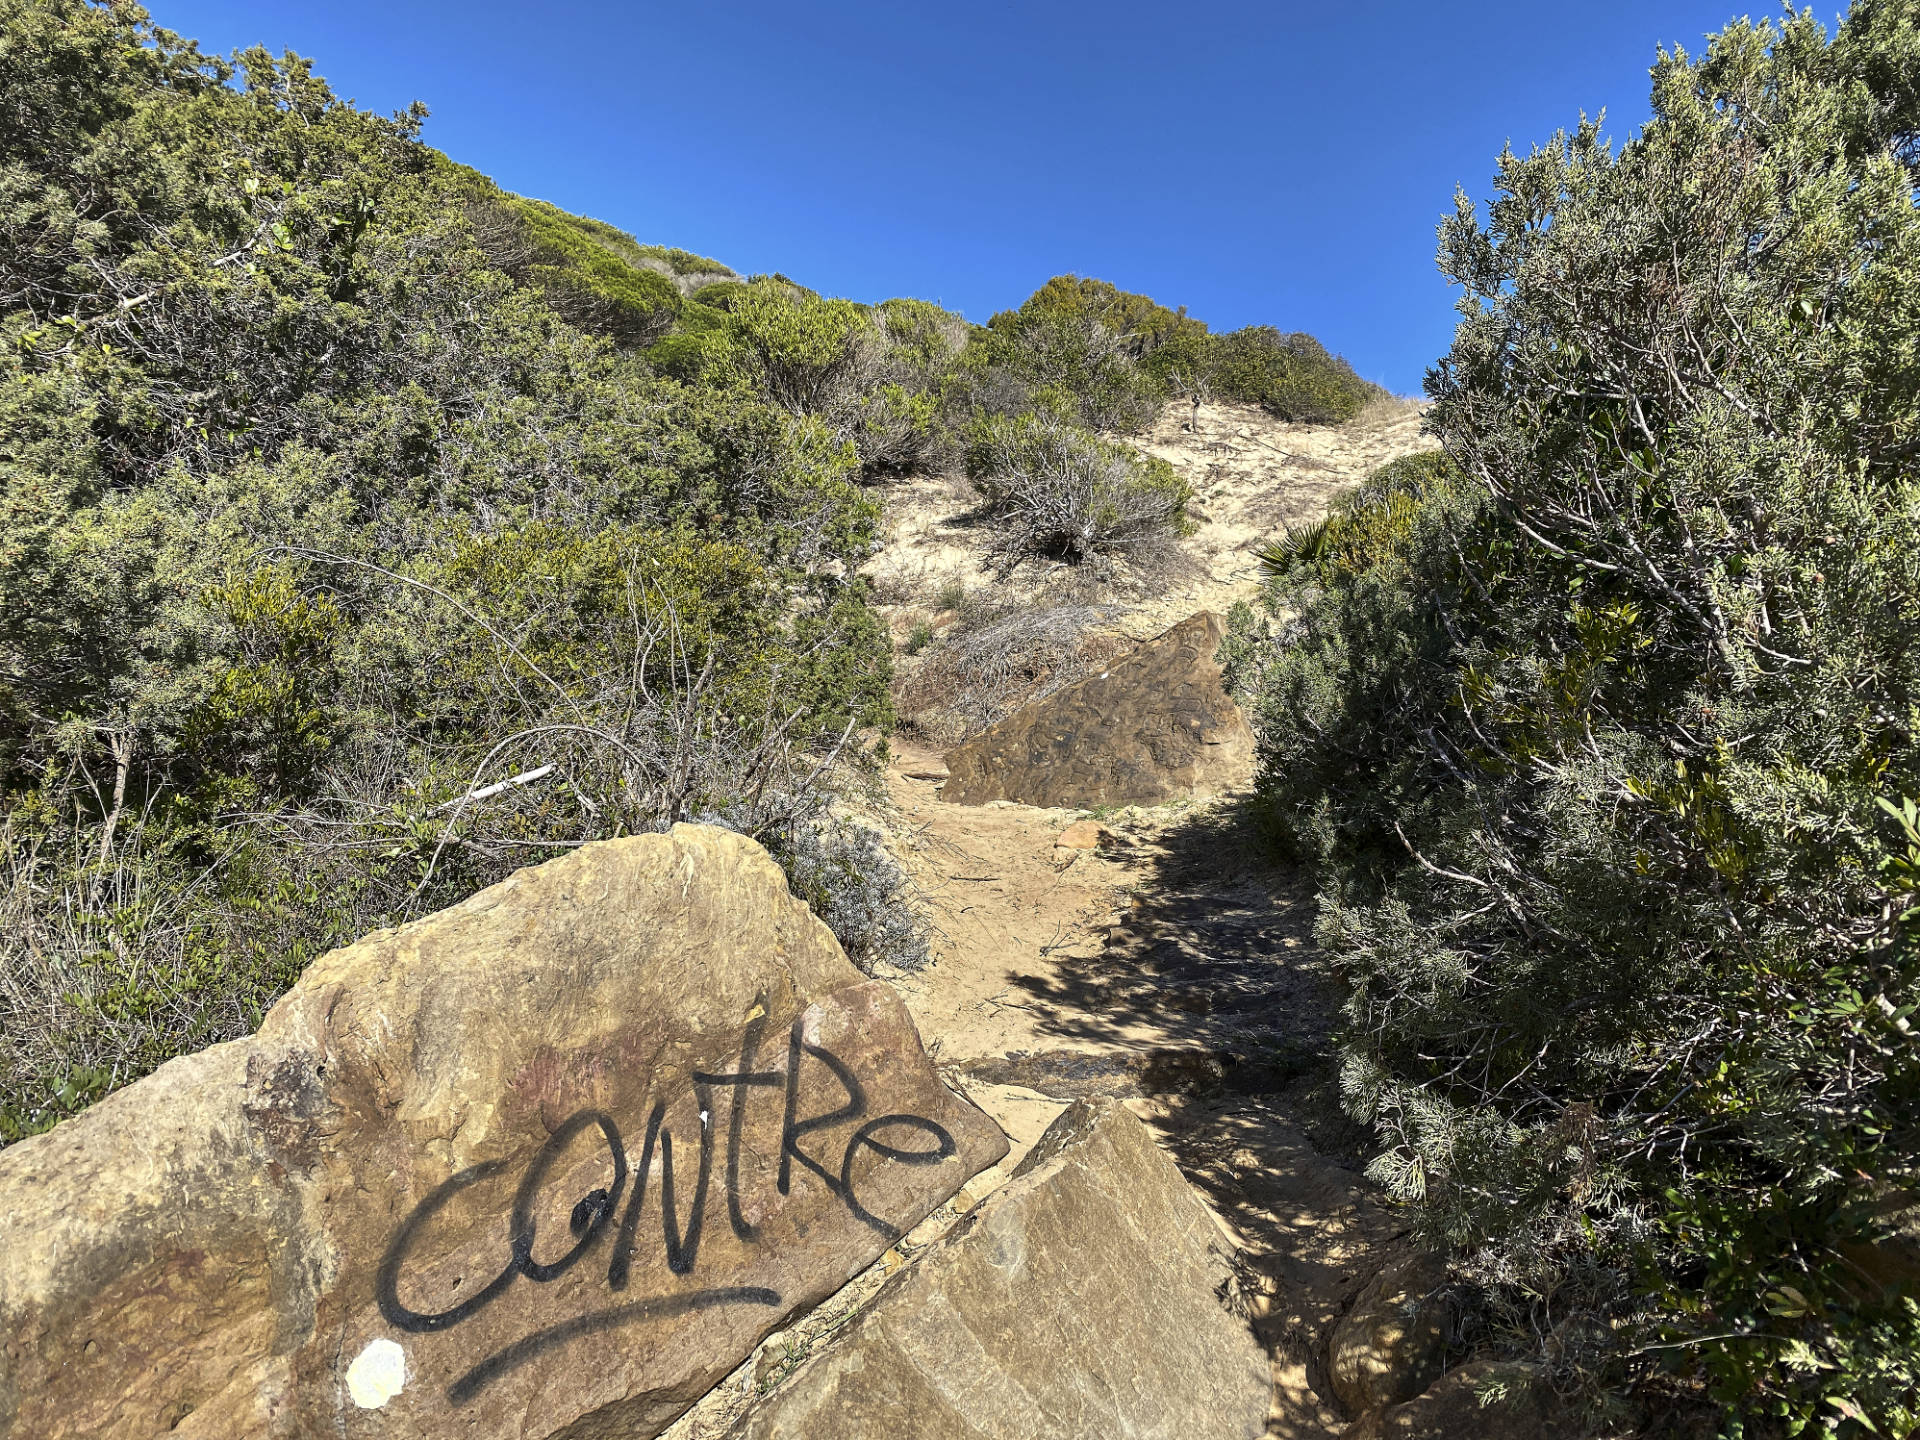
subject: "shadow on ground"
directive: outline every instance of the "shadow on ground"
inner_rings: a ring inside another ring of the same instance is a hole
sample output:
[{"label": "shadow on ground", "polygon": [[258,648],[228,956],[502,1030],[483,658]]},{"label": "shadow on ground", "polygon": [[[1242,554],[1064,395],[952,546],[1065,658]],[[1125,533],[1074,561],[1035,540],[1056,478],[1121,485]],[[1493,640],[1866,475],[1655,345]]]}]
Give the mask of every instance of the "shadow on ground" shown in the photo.
[{"label": "shadow on ground", "polygon": [[[1049,1094],[1200,1095],[1217,1091],[1254,1095],[1288,1094],[1326,1073],[1339,997],[1312,944],[1313,898],[1304,877],[1270,859],[1244,798],[1232,797],[1189,813],[1165,828],[1118,833],[1113,841],[1144,874],[1131,907],[1096,954],[1062,957],[1051,974],[1021,980],[1040,1032],[1061,1038],[1063,1048],[983,1062],[980,1078],[1029,1086]],[[1124,1048],[1087,1052],[1083,1042]]]},{"label": "shadow on ground", "polygon": [[1052,974],[1021,980],[1038,1032],[1059,1038],[1061,1046],[969,1062],[969,1076],[1062,1098],[1100,1094],[1133,1097],[1180,1166],[1237,1240],[1241,1262],[1233,1296],[1274,1354],[1277,1400],[1271,1435],[1299,1437],[1336,1434],[1345,1421],[1331,1402],[1321,1358],[1331,1328],[1400,1240],[1405,1226],[1356,1171],[1367,1136],[1338,1109],[1332,1039],[1340,993],[1312,941],[1314,898],[1305,876],[1273,859],[1244,797],[1229,797],[1163,826],[1115,834],[1143,875],[1132,908],[1095,954],[1062,957]]}]

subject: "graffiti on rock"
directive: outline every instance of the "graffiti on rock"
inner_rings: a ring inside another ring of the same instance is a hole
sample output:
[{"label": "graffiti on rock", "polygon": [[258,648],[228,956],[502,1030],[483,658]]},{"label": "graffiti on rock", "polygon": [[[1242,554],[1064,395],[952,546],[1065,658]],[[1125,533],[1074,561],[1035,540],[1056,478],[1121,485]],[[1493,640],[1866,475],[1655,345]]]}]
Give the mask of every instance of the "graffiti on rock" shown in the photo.
[{"label": "graffiti on rock", "polygon": [[[508,1296],[517,1282],[552,1283],[584,1260],[612,1228],[604,1280],[611,1296],[628,1291],[651,1178],[657,1169],[660,1236],[667,1268],[675,1275],[693,1275],[698,1260],[715,1157],[715,1092],[729,1090],[724,1187],[731,1232],[750,1244],[759,1236],[742,1200],[741,1155],[749,1091],[785,1088],[775,1189],[789,1195],[796,1164],[815,1175],[850,1213],[890,1242],[901,1230],[860,1203],[854,1165],[864,1151],[912,1166],[935,1165],[957,1153],[953,1136],[936,1121],[911,1113],[887,1113],[868,1120],[869,1099],[853,1071],[826,1047],[806,1040],[801,1019],[792,1024],[784,1069],[756,1070],[765,1016],[747,1025],[736,1070],[729,1073],[692,1072],[690,1083],[699,1118],[691,1197],[683,1199],[690,1141],[681,1139],[679,1165],[666,1099],[655,1099],[634,1165],[615,1117],[596,1109],[581,1109],[556,1128],[520,1173],[509,1216],[506,1259],[491,1280],[449,1308],[427,1312],[412,1309],[401,1297],[408,1260],[433,1218],[463,1191],[494,1180],[511,1167],[496,1159],[458,1171],[421,1200],[394,1232],[376,1276],[379,1313],[398,1330],[417,1334],[449,1330]],[[446,1394],[456,1405],[471,1400],[493,1381],[569,1340],[635,1323],[732,1305],[779,1307],[783,1297],[773,1289],[735,1284],[620,1301],[533,1332],[492,1353],[452,1381]],[[596,1128],[605,1151],[604,1182],[578,1198],[568,1218],[571,1246],[546,1261],[536,1258],[536,1212],[555,1166],[575,1140]],[[802,1079],[811,1062],[830,1076],[845,1096],[835,1107],[803,1119],[799,1114]],[[832,1164],[802,1146],[808,1135],[859,1121]]]}]

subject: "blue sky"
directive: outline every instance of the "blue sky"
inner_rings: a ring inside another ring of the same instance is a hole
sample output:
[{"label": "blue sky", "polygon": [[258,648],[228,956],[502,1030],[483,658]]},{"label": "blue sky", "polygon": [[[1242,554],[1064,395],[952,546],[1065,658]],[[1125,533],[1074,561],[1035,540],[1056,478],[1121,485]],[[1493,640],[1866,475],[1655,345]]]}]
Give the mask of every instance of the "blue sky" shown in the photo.
[{"label": "blue sky", "polygon": [[823,292],[871,301],[902,293],[936,300],[982,321],[1062,271],[1098,276],[1187,309],[1219,330],[1260,322],[1314,333],[1370,378],[1411,394],[1452,333],[1452,295],[1434,267],[1434,229],[1457,184],[1483,200],[1502,143],[1523,149],[1604,107],[1610,134],[1623,139],[1647,114],[1647,71],[1660,41],[1698,50],[1703,35],[1741,12],[1728,0],[1616,0],[1612,3],[1235,3],[1231,0],[1033,4],[543,3],[423,0],[155,0],[156,21],[222,51],[256,42],[309,55],[338,92],[382,112],[422,99],[433,112],[425,138],[509,188],[756,272],[779,270]]}]

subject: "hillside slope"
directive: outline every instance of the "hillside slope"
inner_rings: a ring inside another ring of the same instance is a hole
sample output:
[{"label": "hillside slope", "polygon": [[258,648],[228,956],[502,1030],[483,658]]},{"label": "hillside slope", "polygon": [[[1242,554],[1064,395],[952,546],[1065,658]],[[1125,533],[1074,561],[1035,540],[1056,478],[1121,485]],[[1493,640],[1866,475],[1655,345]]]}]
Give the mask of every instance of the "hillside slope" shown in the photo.
[{"label": "hillside slope", "polygon": [[[1338,1435],[1347,1423],[1328,1396],[1322,1353],[1328,1330],[1397,1247],[1404,1226],[1351,1167],[1354,1132],[1327,1090],[1337,992],[1312,943],[1313,900],[1300,875],[1271,861],[1244,811],[1252,770],[1221,800],[1126,809],[1099,815],[1001,802],[976,807],[942,802],[943,746],[910,736],[895,740],[874,822],[885,826],[931,913],[931,965],[915,972],[888,971],[948,1082],[1001,1123],[1014,1149],[872,1272],[768,1345],[676,1425],[672,1440],[714,1440],[867,1302],[883,1280],[1013,1172],[1027,1149],[1076,1096],[1120,1095],[1149,1125],[1209,1206],[1240,1259],[1233,1303],[1271,1350],[1276,1388],[1270,1435],[1305,1440]],[[1112,653],[1191,614],[1249,599],[1260,583],[1253,550],[1281,525],[1311,522],[1382,463],[1424,449],[1420,406],[1391,403],[1342,426],[1285,423],[1249,406],[1203,405],[1195,434],[1190,406],[1168,406],[1141,442],[1179,468],[1201,499],[1195,528],[1149,577],[1119,575],[1089,594],[1087,577],[1062,566],[996,580],[983,566],[968,492],[949,479],[911,478],[890,486],[883,544],[869,564],[896,644],[932,619],[962,627],[964,618],[939,607],[941,592],[957,585],[1017,613],[1058,601],[1063,588],[1097,608],[1095,653]],[[902,654],[903,686],[911,694],[913,656]]]}]

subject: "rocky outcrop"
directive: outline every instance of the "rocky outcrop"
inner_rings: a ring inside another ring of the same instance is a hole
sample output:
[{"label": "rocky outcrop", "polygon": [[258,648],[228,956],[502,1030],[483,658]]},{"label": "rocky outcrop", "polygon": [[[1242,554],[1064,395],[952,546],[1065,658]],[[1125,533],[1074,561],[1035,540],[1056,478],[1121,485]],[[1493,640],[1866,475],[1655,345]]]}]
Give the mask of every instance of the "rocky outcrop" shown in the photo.
[{"label": "rocky outcrop", "polygon": [[1444,1260],[1418,1252],[1386,1266],[1359,1294],[1351,1311],[1335,1327],[1328,1346],[1327,1366],[1330,1382],[1341,1403],[1358,1415],[1406,1401],[1423,1392],[1444,1369],[1445,1333],[1443,1310],[1432,1296],[1448,1279]]},{"label": "rocky outcrop", "polygon": [[1253,738],[1248,724],[1225,690],[1216,655],[1226,630],[1222,617],[1203,611],[1113,663],[1106,672],[1081,681],[1015,713],[946,755],[949,776],[941,799],[970,806],[1002,799],[1040,806],[1091,808],[1152,803],[1217,793],[1246,781],[1251,769]]},{"label": "rocky outcrop", "polygon": [[1050,1126],[1013,1177],[885,1287],[838,1343],[805,1361],[786,1384],[736,1425],[732,1440],[895,1440],[1079,1440],[1091,1436],[1161,1437],[1165,1440],[1239,1440],[1264,1433],[1271,1387],[1268,1359],[1246,1329],[1215,1298],[1223,1276],[1215,1224],[1137,1118],[1117,1101],[1078,1102]]},{"label": "rocky outcrop", "polygon": [[1554,1436],[1571,1433],[1539,1369],[1528,1365],[1483,1361],[1462,1366],[1448,1373],[1415,1398],[1365,1416],[1343,1432],[1342,1440],[1551,1440]]},{"label": "rocky outcrop", "polygon": [[724,831],[682,825],[669,834],[607,842],[517,875],[446,912],[321,957],[251,1037],[175,1061],[50,1132],[0,1152],[0,1431],[23,1436],[501,1436],[653,1436],[787,1317],[834,1291],[1007,1147],[997,1127],[939,1083],[894,992],[860,976],[757,845]]}]

